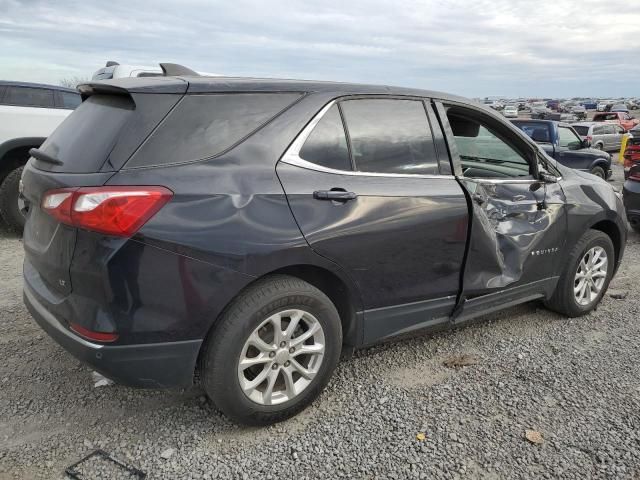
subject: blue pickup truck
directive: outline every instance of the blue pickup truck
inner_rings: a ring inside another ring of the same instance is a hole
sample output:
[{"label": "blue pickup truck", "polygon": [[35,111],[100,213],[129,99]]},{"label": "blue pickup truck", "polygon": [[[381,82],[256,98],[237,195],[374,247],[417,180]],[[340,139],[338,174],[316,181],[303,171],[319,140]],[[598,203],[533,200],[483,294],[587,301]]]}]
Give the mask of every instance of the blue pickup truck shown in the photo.
[{"label": "blue pickup truck", "polygon": [[590,143],[586,140],[582,140],[576,131],[568,124],[556,121],[544,120],[514,120],[511,122],[519,128],[543,148],[547,154],[566,166],[593,174],[601,178],[608,179],[611,175],[611,155],[598,149],[590,148]]}]

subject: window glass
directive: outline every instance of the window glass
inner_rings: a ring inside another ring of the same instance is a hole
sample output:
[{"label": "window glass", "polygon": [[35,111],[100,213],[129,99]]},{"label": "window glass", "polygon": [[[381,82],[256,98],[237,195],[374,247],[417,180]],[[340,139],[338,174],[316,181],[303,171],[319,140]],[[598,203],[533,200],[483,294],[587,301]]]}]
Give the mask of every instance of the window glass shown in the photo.
[{"label": "window glass", "polygon": [[607,134],[613,134],[615,133],[615,129],[613,124],[609,124],[604,126],[604,133]]},{"label": "window glass", "polygon": [[127,163],[127,168],[133,167],[188,162],[213,157],[232,147],[271,119],[299,98],[301,94],[295,93],[237,93],[235,94],[200,94],[186,95],[179,103],[151,137]]},{"label": "window glass", "polygon": [[351,143],[351,149],[356,169],[366,172],[416,174],[438,174],[438,164],[434,144],[423,103],[418,100],[372,99],[370,100],[349,100],[341,103]]},{"label": "window glass", "polygon": [[[39,149],[62,162],[64,171],[70,173],[98,172],[104,163],[122,131],[135,109],[133,101],[128,96],[110,95],[92,95],[61,123],[47,139]],[[52,164],[41,163],[40,169],[49,169],[53,168]]]},{"label": "window glass", "polygon": [[571,149],[576,149],[580,147],[581,143],[581,139],[577,136],[573,130],[567,127],[558,127],[559,135],[559,147],[567,147]]},{"label": "window glass", "polygon": [[23,106],[46,107],[54,108],[54,99],[53,90],[40,88],[9,86],[6,92],[3,103],[11,105]]},{"label": "window glass", "polygon": [[[578,132],[578,134],[583,136],[587,136],[589,131],[589,127],[588,126],[580,125],[574,125],[574,129]],[[597,128],[594,128],[594,134],[598,133],[597,132]]]},{"label": "window glass", "polygon": [[74,109],[81,104],[81,96],[76,93],[59,91],[59,96],[61,104],[59,106],[65,109]]},{"label": "window glass", "polygon": [[455,139],[456,147],[461,159],[463,175],[468,177],[483,178],[523,177],[530,175],[530,167],[527,159],[514,148],[503,140],[490,126],[475,118],[464,115],[461,108],[450,108],[447,115]]},{"label": "window glass", "polygon": [[328,168],[343,170],[352,170],[351,165],[344,127],[342,121],[337,105],[333,105],[325,114],[309,136],[300,151],[300,157],[305,160]]}]

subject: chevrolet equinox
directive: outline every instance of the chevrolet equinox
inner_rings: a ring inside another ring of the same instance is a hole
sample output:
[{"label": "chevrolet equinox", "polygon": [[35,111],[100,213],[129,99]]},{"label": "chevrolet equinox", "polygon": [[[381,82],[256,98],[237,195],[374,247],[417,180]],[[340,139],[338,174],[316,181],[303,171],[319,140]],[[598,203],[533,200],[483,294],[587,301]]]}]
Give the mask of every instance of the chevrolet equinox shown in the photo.
[{"label": "chevrolet equinox", "polygon": [[97,81],[79,87],[83,102],[38,149],[33,149],[22,178],[20,202],[27,216],[24,238],[24,301],[38,324],[70,353],[111,379],[126,385],[149,387],[187,387],[197,378],[216,406],[233,420],[248,424],[268,424],[290,417],[309,404],[328,382],[343,352],[414,332],[459,325],[483,314],[537,299],[564,316],[576,317],[595,309],[623,257],[626,235],[623,206],[618,194],[603,180],[558,164],[518,129],[487,108],[456,96],[415,89],[309,81],[203,77],[177,65],[163,65],[166,76]]}]

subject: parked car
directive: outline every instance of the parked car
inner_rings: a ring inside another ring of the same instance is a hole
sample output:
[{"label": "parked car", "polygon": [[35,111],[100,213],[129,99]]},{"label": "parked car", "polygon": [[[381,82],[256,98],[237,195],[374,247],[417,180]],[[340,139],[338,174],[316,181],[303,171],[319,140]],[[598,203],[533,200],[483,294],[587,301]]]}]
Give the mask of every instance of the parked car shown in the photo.
[{"label": "parked car", "polygon": [[588,140],[583,140],[569,124],[555,121],[543,120],[513,120],[512,122],[533,140],[550,156],[565,166],[593,174],[604,179],[611,177],[611,155],[603,151],[591,148]]},{"label": "parked car", "polygon": [[19,183],[23,167],[29,158],[29,148],[39,147],[47,137],[81,101],[80,95],[77,91],[58,86],[23,82],[0,81],[0,216],[10,228],[20,232],[24,224],[24,217],[18,206],[18,195]]},{"label": "parked car", "polygon": [[594,100],[592,100],[588,99],[590,100],[585,100],[581,102],[581,105],[587,110],[596,110],[598,105],[598,103]]},{"label": "parked car", "polygon": [[31,314],[46,332],[71,353],[106,376],[125,384],[156,387],[187,387],[197,377],[217,407],[235,421],[265,425],[294,415],[316,398],[330,378],[342,352],[420,330],[461,324],[488,312],[538,298],[563,316],[576,317],[594,310],[623,258],[626,232],[623,203],[609,183],[558,164],[500,114],[459,97],[416,89],[321,82],[200,77],[192,75],[97,81],[81,86],[84,103],[36,150],[24,171],[24,201],[30,205],[24,236],[24,298]]},{"label": "parked car", "polygon": [[576,105],[571,108],[571,114],[572,114],[579,120],[583,120],[587,118],[587,112],[585,107],[581,105]]},{"label": "parked car", "polygon": [[92,77],[92,80],[104,80],[121,78],[136,77],[162,76],[163,73],[160,67],[148,66],[143,66],[121,65],[117,62],[113,61],[108,61],[104,67],[95,71]]},{"label": "parked car", "polygon": [[635,163],[629,170],[623,188],[623,198],[626,215],[630,225],[636,232],[640,233],[640,163]]},{"label": "parked car", "polygon": [[619,124],[623,128],[627,131],[639,124],[639,121],[627,113],[623,112],[611,112],[607,113],[595,113],[593,120],[595,122],[603,122]]},{"label": "parked car", "polygon": [[612,112],[624,112],[628,113],[630,111],[629,110],[626,104],[616,104],[612,106],[610,110]]},{"label": "parked car", "polygon": [[[97,70],[92,76],[92,80],[104,80],[135,77],[156,77],[164,75],[161,65],[157,66],[142,66],[122,65],[114,61],[108,61],[104,67]],[[183,73],[188,74],[190,72],[204,74],[211,76],[218,76],[218,74],[201,72],[195,72],[187,68]],[[172,64],[162,64],[165,65],[172,66],[170,68],[178,67],[178,65]]]},{"label": "parked car", "polygon": [[558,100],[551,100],[546,102],[546,107],[552,110],[558,110],[558,107],[560,103]]},{"label": "parked car", "polygon": [[502,113],[507,118],[517,118],[518,116],[518,107],[514,105],[506,105]]},{"label": "parked car", "polygon": [[545,102],[536,102],[531,105],[530,113],[531,119],[546,119],[544,118],[553,112],[547,107]]},{"label": "parked car", "polygon": [[598,112],[602,112],[606,111],[608,103],[606,102],[599,102],[596,109]]},{"label": "parked car", "polygon": [[587,140],[592,147],[600,150],[609,151],[620,149],[625,131],[621,126],[613,124],[604,124],[601,122],[582,122],[572,124],[572,126],[583,140]]},{"label": "parked car", "polygon": [[626,141],[621,148],[625,179],[628,177],[630,169],[637,164],[640,164],[640,126],[637,126],[628,132]]}]

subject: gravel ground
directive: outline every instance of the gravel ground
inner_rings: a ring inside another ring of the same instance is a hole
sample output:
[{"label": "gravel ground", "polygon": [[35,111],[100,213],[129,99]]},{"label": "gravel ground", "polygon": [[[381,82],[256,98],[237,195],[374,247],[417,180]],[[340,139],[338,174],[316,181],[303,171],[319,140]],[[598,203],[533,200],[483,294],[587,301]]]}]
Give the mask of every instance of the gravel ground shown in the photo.
[{"label": "gravel ground", "polygon": [[[0,478],[64,478],[64,469],[98,447],[147,473],[148,478],[486,478],[640,478],[640,364],[638,360],[640,299],[635,293],[640,272],[640,235],[630,234],[625,262],[610,288],[630,294],[622,300],[607,296],[597,311],[581,319],[569,320],[531,303],[494,314],[466,328],[367,349],[342,362],[327,390],[311,407],[297,417],[274,427],[258,429],[234,426],[211,407],[197,388],[183,392],[128,389],[117,385],[95,388],[89,370],[61,349],[35,325],[21,301],[21,241],[1,231],[0,246]],[[113,465],[95,460],[83,470],[87,478],[133,478],[116,474]],[[541,433],[542,444],[534,444],[524,439],[527,429]],[[444,365],[453,360],[470,365],[456,368]],[[616,170],[616,183],[620,183],[620,169]]]}]

